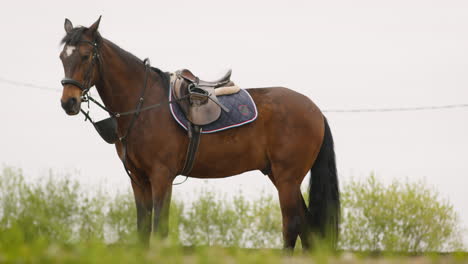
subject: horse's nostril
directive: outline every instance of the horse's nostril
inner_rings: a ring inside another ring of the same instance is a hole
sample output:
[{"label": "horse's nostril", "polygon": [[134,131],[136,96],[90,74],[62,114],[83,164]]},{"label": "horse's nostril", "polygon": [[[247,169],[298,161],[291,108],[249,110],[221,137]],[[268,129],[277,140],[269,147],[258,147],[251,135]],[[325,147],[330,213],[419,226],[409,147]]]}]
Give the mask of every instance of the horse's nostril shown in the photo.
[{"label": "horse's nostril", "polygon": [[69,111],[73,109],[75,106],[77,101],[76,99],[72,97],[73,98],[69,98],[66,103],[65,106],[66,110],[70,110]]},{"label": "horse's nostril", "polygon": [[77,101],[77,99],[73,97],[69,99],[68,102],[69,106],[72,107],[76,105]]},{"label": "horse's nostril", "polygon": [[68,112],[73,111],[74,111],[76,107],[78,102],[77,98],[71,97],[66,102],[62,102],[62,108]]}]

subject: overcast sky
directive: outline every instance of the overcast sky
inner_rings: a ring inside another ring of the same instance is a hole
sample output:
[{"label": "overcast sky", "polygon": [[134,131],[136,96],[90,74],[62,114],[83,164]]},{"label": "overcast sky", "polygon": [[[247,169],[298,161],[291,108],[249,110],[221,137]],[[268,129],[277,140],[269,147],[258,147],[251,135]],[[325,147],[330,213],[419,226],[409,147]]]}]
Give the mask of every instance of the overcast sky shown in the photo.
[{"label": "overcast sky", "polygon": [[[59,1],[7,1],[0,10],[1,45],[0,54],[0,78],[31,83],[60,90],[64,70],[58,57],[61,47],[58,43],[64,34],[63,24],[66,17],[76,25],[90,26],[101,14],[100,32],[105,37],[141,58],[149,57],[153,65],[167,72],[187,67],[206,79],[215,78],[229,68],[233,68],[233,80],[243,88],[278,85],[287,87],[307,95],[322,109],[341,109],[424,106],[468,103],[468,0],[396,0],[388,1],[366,0],[316,1],[153,1],[114,1]],[[468,108],[447,110],[386,113],[327,113],[335,140],[338,166],[341,181],[368,176],[373,171],[386,182],[395,179],[425,180],[451,201],[462,217],[464,225],[468,227],[468,205],[466,196],[468,179]],[[113,147],[104,142],[82,116],[68,117],[60,107],[60,93],[18,86],[0,82],[1,98],[0,163],[21,167],[32,177],[40,177],[50,168],[60,171],[80,171],[73,176],[85,185],[101,184],[108,190],[126,190],[129,182]],[[273,185],[260,172],[251,172],[241,176],[209,181],[190,179],[183,185],[174,187],[174,196],[189,199],[194,192],[203,186],[231,194],[241,190],[251,198],[261,191],[277,195]],[[92,111],[100,112],[95,106]]]}]

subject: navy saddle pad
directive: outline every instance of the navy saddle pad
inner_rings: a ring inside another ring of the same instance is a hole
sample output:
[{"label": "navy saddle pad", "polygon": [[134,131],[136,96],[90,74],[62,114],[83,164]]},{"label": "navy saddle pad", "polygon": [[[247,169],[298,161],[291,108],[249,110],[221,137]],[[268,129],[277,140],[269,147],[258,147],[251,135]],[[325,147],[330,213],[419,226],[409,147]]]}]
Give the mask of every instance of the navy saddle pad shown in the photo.
[{"label": "navy saddle pad", "polygon": [[[257,109],[253,100],[249,93],[242,88],[238,93],[230,95],[225,95],[217,97],[220,102],[230,110],[229,113],[222,111],[219,119],[209,124],[201,126],[201,133],[213,133],[244,125],[245,124],[253,122],[257,118],[258,114]],[[179,105],[176,103],[169,104],[172,115],[180,126],[187,130],[188,121]],[[172,86],[169,95],[169,100],[172,100]]]}]

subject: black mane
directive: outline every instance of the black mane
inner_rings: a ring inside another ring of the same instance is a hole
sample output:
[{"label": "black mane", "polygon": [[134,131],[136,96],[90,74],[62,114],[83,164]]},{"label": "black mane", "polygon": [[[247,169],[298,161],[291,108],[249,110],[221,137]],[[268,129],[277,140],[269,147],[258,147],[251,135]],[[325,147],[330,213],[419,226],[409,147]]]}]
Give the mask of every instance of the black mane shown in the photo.
[{"label": "black mane", "polygon": [[168,72],[164,72],[158,68],[154,67],[151,67],[152,70],[158,74],[161,78],[162,83],[163,85],[163,89],[165,92],[169,91],[170,81],[170,73]]}]

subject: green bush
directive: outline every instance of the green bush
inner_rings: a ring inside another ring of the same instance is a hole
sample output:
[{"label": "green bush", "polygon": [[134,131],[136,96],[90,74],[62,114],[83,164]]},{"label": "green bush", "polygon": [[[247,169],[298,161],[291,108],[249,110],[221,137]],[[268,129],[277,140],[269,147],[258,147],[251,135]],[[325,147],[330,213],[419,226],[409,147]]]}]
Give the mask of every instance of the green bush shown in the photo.
[{"label": "green bush", "polygon": [[[22,245],[39,243],[64,245],[85,243],[118,244],[136,244],[136,216],[134,199],[130,191],[111,196],[97,189],[88,193],[75,181],[70,180],[67,175],[56,175],[51,172],[39,182],[26,183],[21,170],[5,167],[0,174],[0,261],[2,252],[10,252],[14,249],[19,249]],[[372,176],[363,181],[352,181],[342,187],[342,215],[341,232],[339,244],[340,248],[365,251],[402,251],[407,252],[452,251],[462,248],[462,234],[457,214],[448,201],[440,198],[439,194],[424,183],[394,182],[387,186]],[[277,248],[281,247],[281,216],[278,202],[272,196],[264,195],[258,199],[248,200],[240,193],[229,199],[206,189],[199,192],[198,197],[190,203],[185,204],[175,197],[171,205],[169,241],[178,245],[195,246],[205,245],[226,247]]]},{"label": "green bush", "polygon": [[135,202],[133,196],[128,193],[119,193],[112,199],[108,199],[108,204],[107,223],[109,226],[106,231],[112,230],[113,236],[108,239],[120,243],[127,243],[136,239],[136,215]]},{"label": "green bush", "polygon": [[[73,201],[77,199],[77,186],[65,179],[60,180],[60,182],[52,182],[51,177],[42,184],[26,185],[21,170],[16,170],[9,168],[3,169],[0,185],[0,204],[2,211],[2,217],[0,220],[0,227],[1,237],[10,238],[19,242],[29,242],[46,237],[50,241],[68,241],[72,239],[73,230],[70,223],[74,221],[74,211],[78,210],[77,205]],[[12,232],[12,236],[5,235],[9,232]]]},{"label": "green bush", "polygon": [[458,216],[453,207],[447,200],[441,198],[437,191],[429,187],[423,182],[402,182],[394,181],[387,186],[380,181],[373,175],[362,181],[352,181],[344,185],[342,192],[342,214],[341,235],[339,244],[341,248],[363,251],[385,251],[410,252],[453,251],[462,248],[462,234]]},{"label": "green bush", "polygon": [[[0,173],[0,251],[2,246],[9,247],[14,240],[17,244],[41,241],[48,243],[59,243],[66,244],[86,241],[125,244],[136,243],[136,213],[134,199],[130,191],[112,196],[97,189],[87,193],[76,181],[71,181],[68,175],[55,175],[51,172],[41,181],[27,184],[21,170],[7,167]],[[281,217],[278,204],[268,195],[254,201],[247,201],[241,193],[230,200],[222,199],[212,191],[203,190],[198,198],[191,203],[186,205],[177,199],[173,199],[170,212],[170,241],[184,245],[208,245],[250,247],[279,247],[281,243]]]},{"label": "green bush", "polygon": [[196,200],[192,202],[188,209],[182,212],[180,216],[180,239],[182,243],[190,245],[209,245],[263,248],[281,247],[281,217],[278,203],[270,196],[265,196],[253,201],[247,201],[241,192],[231,200],[230,199],[222,198],[211,191],[204,190],[200,192],[200,196]]},{"label": "green bush", "polygon": [[59,177],[50,172],[48,176],[41,180],[32,184],[26,184],[21,169],[4,168],[0,177],[0,236],[3,243],[7,245],[11,242],[21,242],[28,243],[43,240],[51,242],[69,243],[75,241],[103,239],[104,217],[104,208],[107,197],[99,192],[88,195],[82,190],[77,182],[71,181],[67,175]]}]

